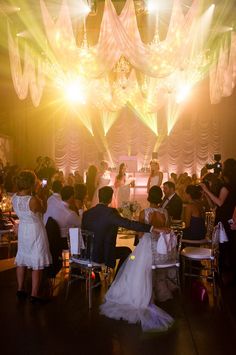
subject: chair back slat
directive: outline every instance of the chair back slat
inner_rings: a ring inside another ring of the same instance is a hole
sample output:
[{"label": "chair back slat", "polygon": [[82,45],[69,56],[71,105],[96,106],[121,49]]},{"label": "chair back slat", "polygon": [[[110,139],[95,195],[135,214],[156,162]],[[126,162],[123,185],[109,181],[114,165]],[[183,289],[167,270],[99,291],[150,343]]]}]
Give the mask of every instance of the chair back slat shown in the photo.
[{"label": "chair back slat", "polygon": [[70,254],[76,256],[77,256],[81,259],[85,260],[92,261],[93,247],[93,242],[94,236],[93,232],[87,230],[83,230],[79,228],[70,228],[69,231],[69,244]]},{"label": "chair back slat", "polygon": [[206,237],[207,239],[211,239],[214,228],[215,218],[215,211],[208,211],[210,212],[205,212],[205,217],[206,233]]},{"label": "chair back slat", "polygon": [[172,262],[176,262],[177,258],[178,250],[178,245],[177,236],[172,232],[167,234],[168,233],[152,234],[151,237],[152,261],[152,265],[154,266]]}]

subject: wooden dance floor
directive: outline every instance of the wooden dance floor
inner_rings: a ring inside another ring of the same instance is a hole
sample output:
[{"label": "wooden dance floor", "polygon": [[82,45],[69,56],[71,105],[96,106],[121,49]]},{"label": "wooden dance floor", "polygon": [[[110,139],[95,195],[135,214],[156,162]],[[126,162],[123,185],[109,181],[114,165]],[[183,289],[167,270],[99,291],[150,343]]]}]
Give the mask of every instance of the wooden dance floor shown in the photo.
[{"label": "wooden dance floor", "polygon": [[211,297],[209,304],[194,303],[188,293],[180,297],[177,293],[174,299],[159,305],[175,318],[175,323],[172,329],[165,333],[142,333],[140,326],[136,325],[130,325],[123,321],[116,321],[100,316],[98,308],[103,298],[105,291],[104,285],[99,289],[93,289],[93,309],[88,312],[84,281],[75,282],[71,287],[67,302],[65,298],[65,289],[66,281],[58,277],[58,286],[51,302],[44,305],[33,305],[28,301],[18,301],[15,296],[16,289],[15,268],[0,272],[0,288],[1,352],[2,354],[33,355],[76,354],[85,355],[89,354],[118,355],[157,355],[236,355],[236,309],[235,305],[236,287],[229,287],[223,291],[223,300],[220,307],[212,307]]}]

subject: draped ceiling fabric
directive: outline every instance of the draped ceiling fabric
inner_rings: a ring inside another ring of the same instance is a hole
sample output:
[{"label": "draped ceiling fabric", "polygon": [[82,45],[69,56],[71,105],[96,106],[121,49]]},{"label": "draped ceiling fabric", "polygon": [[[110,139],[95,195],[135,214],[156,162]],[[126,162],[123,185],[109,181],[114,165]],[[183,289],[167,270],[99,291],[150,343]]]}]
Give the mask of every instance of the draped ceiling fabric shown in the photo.
[{"label": "draped ceiling fabric", "polygon": [[[119,16],[111,0],[105,0],[104,10],[97,45],[89,46],[85,40],[79,48],[75,37],[67,1],[63,0],[56,21],[50,14],[44,1],[40,0],[43,24],[49,46],[44,48],[46,56],[41,57],[30,51],[29,46],[25,46],[22,61],[17,40],[14,40],[9,27],[8,34],[10,62],[13,84],[18,97],[23,101],[30,94],[34,106],[39,107],[47,79],[58,88],[63,88],[70,78],[76,77],[83,94],[83,103],[74,107],[69,118],[63,118],[57,126],[55,146],[55,159],[58,167],[65,170],[86,169],[89,163],[97,161],[97,152],[102,152],[112,165],[117,163],[120,155],[136,155],[140,163],[139,169],[146,166],[152,152],[157,150],[162,168],[166,171],[198,171],[214,153],[220,151],[219,128],[218,122],[212,117],[202,118],[200,114],[190,114],[189,124],[182,126],[178,120],[186,108],[177,99],[178,90],[182,87],[192,89],[209,74],[210,98],[213,104],[220,102],[221,98],[231,95],[236,83],[236,35],[232,32],[229,44],[222,40],[217,49],[210,57],[207,53],[211,21],[207,22],[211,8],[202,14],[199,0],[194,0],[187,13],[183,12],[180,0],[174,0],[168,28],[165,39],[160,41],[158,26],[158,13],[156,13],[156,31],[152,43],[146,44],[142,41],[138,27],[133,0],[127,0]],[[78,0],[78,6],[81,10],[81,15],[85,21],[84,0]],[[121,63],[127,65],[125,70]]]}]

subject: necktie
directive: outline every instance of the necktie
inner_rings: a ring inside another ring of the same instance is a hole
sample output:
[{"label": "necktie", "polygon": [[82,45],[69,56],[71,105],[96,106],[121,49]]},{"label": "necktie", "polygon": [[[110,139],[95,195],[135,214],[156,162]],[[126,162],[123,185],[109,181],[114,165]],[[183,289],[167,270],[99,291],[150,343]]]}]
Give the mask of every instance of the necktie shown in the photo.
[{"label": "necktie", "polygon": [[169,198],[167,198],[162,205],[162,208],[165,208],[169,201]]}]

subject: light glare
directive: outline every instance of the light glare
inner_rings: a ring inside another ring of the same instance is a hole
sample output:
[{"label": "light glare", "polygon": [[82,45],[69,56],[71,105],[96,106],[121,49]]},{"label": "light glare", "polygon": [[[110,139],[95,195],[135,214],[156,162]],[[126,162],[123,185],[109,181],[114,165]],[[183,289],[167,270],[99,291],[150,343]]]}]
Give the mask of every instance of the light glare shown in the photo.
[{"label": "light glare", "polygon": [[158,7],[158,5],[156,1],[154,0],[149,0],[147,4],[147,8],[148,12],[152,12],[157,11]]},{"label": "light glare", "polygon": [[179,91],[177,94],[176,99],[176,103],[180,103],[182,102],[189,96],[190,92],[191,89],[189,85],[185,85],[187,86],[183,86]]},{"label": "light glare", "polygon": [[83,91],[83,89],[79,80],[75,80],[67,83],[66,84],[64,89],[66,98],[69,101],[74,103],[78,102],[77,103],[85,104],[86,102],[85,97]]}]

